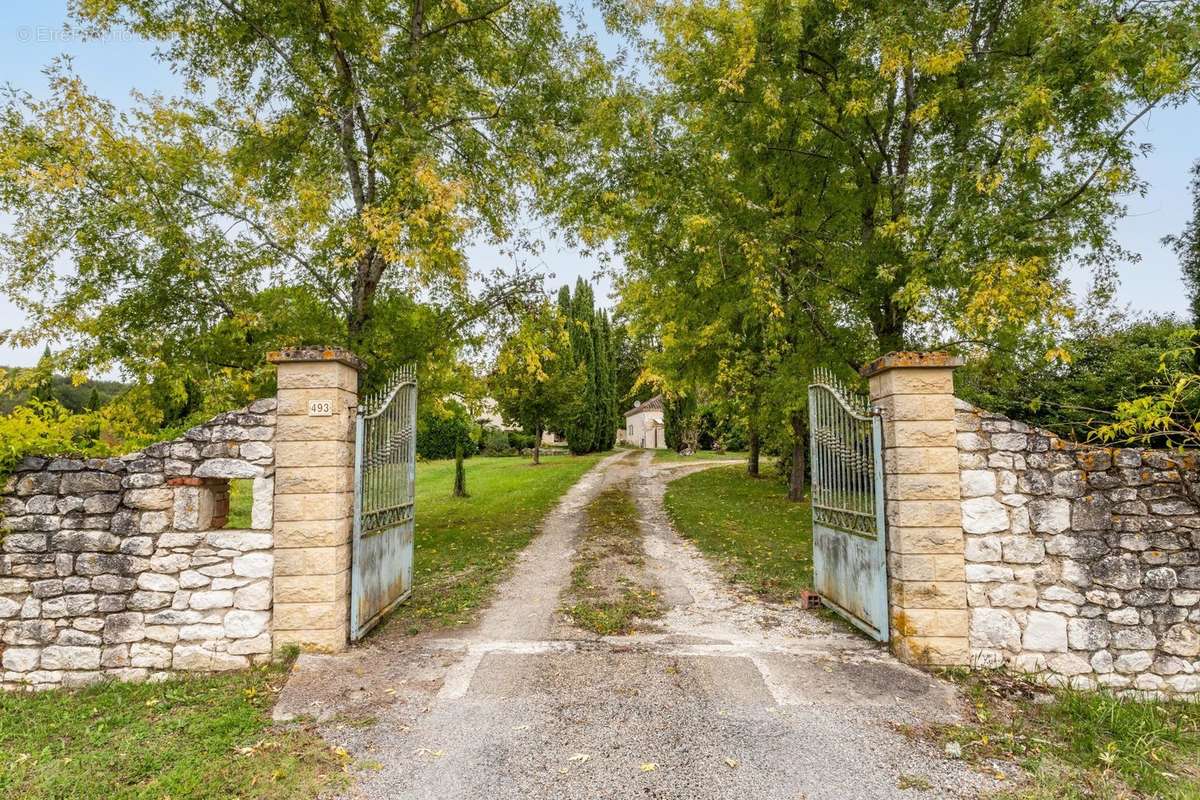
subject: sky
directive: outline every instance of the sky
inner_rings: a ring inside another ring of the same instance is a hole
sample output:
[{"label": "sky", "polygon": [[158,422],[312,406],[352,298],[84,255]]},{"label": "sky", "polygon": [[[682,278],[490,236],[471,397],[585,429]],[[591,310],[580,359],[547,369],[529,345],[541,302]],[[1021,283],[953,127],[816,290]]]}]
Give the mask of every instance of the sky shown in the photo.
[{"label": "sky", "polygon": [[[1163,236],[1180,232],[1190,212],[1189,167],[1200,155],[1200,104],[1192,103],[1184,107],[1151,112],[1135,129],[1140,140],[1152,144],[1152,152],[1138,161],[1137,169],[1150,186],[1146,196],[1127,198],[1129,215],[1116,226],[1116,239],[1127,249],[1141,256],[1141,262],[1122,265],[1117,300],[1143,312],[1183,313],[1188,306],[1175,255],[1160,242]],[[131,91],[175,93],[180,83],[167,66],[155,59],[153,45],[120,31],[100,40],[83,40],[64,31],[67,0],[41,0],[36,3],[11,0],[0,0],[0,82],[41,96],[47,92],[43,68],[59,55],[71,55],[76,72],[83,77],[93,92],[120,105],[128,105]],[[545,279],[549,292],[581,275],[591,280],[601,269],[600,262],[566,246],[547,226],[540,226],[545,243],[541,255],[527,260],[526,266],[555,277]],[[485,272],[497,265],[511,265],[511,260],[494,247],[479,243],[467,251],[474,270]],[[0,365],[27,366],[35,364],[42,349],[18,350],[0,345]],[[21,312],[0,296],[0,330],[21,326]],[[588,14],[588,23],[599,33],[602,48],[611,53],[619,44],[604,34],[594,14]],[[611,306],[611,283],[603,276],[597,284],[597,299]],[[1087,275],[1079,271],[1071,275],[1076,292],[1081,293],[1087,288]],[[0,230],[5,230],[9,222],[0,214]]]}]

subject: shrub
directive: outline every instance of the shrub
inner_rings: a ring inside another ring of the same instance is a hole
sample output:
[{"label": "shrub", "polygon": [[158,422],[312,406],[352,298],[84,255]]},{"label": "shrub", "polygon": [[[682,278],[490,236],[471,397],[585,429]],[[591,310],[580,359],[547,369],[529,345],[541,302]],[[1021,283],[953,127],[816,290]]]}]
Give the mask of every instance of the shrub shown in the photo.
[{"label": "shrub", "polygon": [[481,432],[479,443],[479,452],[483,455],[495,456],[512,455],[514,452],[508,432],[497,428],[485,427]]},{"label": "shrub", "polygon": [[455,403],[445,408],[428,408],[418,412],[417,429],[417,453],[420,458],[427,460],[433,460],[454,458],[456,443],[462,441],[464,457],[469,457],[478,453],[478,446],[471,436],[472,424],[463,408]]},{"label": "shrub", "polygon": [[508,431],[507,433],[509,446],[518,452],[527,449],[532,449],[535,443],[536,438],[534,435],[528,434],[518,431]]}]

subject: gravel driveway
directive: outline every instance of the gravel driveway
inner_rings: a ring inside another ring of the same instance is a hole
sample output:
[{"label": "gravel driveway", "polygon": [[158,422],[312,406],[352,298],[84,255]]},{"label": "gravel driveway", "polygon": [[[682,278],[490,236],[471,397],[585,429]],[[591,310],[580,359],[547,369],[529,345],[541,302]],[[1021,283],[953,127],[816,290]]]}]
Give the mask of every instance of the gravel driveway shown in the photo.
[{"label": "gravel driveway", "polygon": [[[473,629],[411,638],[386,630],[343,656],[302,656],[276,708],[276,718],[316,717],[330,741],[345,747],[357,761],[356,779],[346,798],[658,798],[817,799],[977,797],[993,787],[988,778],[899,731],[901,726],[953,719],[958,706],[952,686],[896,662],[881,647],[810,612],[760,603],[729,588],[691,544],[676,536],[663,512],[662,497],[669,479],[713,464],[654,464],[650,453],[624,453],[602,461],[568,492]],[[569,581],[573,548],[588,502],[609,485],[626,484],[639,506],[647,565],[669,609],[653,630],[626,637],[601,637],[573,628],[559,612],[559,594]]]}]

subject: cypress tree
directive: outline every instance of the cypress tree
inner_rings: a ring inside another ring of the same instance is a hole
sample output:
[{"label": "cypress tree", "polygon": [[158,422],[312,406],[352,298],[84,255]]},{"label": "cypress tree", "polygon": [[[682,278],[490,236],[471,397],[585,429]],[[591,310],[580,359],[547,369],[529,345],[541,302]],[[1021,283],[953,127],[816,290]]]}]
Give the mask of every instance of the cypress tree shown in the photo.
[{"label": "cypress tree", "polygon": [[593,413],[596,423],[593,450],[600,451],[609,449],[608,440],[610,425],[610,416],[608,406],[608,388],[611,378],[608,362],[607,344],[604,333],[604,315],[602,311],[595,316],[591,332],[595,357],[596,391],[594,399]]},{"label": "cypress tree", "polygon": [[594,449],[597,424],[594,413],[596,388],[595,353],[591,331],[594,320],[592,289],[581,277],[577,281],[573,297],[567,286],[560,289],[559,304],[568,318],[569,336],[573,367],[583,370],[584,384],[576,417],[567,424],[565,432],[568,446],[572,453],[579,454],[590,452]]}]

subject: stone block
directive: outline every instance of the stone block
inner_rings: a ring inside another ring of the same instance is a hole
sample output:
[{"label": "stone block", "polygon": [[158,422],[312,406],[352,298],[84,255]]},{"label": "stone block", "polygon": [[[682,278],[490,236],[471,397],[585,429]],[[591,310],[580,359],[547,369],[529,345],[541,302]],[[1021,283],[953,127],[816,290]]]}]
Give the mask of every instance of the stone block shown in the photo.
[{"label": "stone block", "polygon": [[1071,528],[1075,531],[1103,531],[1111,529],[1113,525],[1112,514],[1112,503],[1101,494],[1091,494],[1074,500],[1071,505]]},{"label": "stone block", "polygon": [[1031,527],[1033,531],[1040,533],[1059,534],[1071,528],[1071,505],[1068,500],[1059,498],[1053,499],[1036,499],[1030,502],[1028,506]]},{"label": "stone block", "polygon": [[[284,549],[278,548],[274,551],[275,559],[275,574],[281,576],[338,574],[350,568],[350,548],[347,544],[334,547],[323,547]],[[245,574],[246,577],[266,577],[271,573],[261,574],[264,570],[255,568],[255,574]],[[259,554],[251,554],[243,558],[257,558]],[[237,560],[235,560],[235,573],[237,569]]]},{"label": "stone block", "polygon": [[1093,651],[1107,648],[1112,638],[1108,623],[1102,619],[1090,619],[1074,618],[1067,621],[1068,642],[1071,648],[1079,650]]},{"label": "stone block", "polygon": [[1058,614],[1040,611],[1031,611],[1028,615],[1023,634],[1022,643],[1023,650],[1039,652],[1066,652],[1068,647],[1067,628],[1067,618]]},{"label": "stone block", "polygon": [[1011,651],[1019,651],[1021,643],[1021,629],[1013,614],[1005,610],[990,608],[975,608],[970,611],[970,640],[973,646],[980,647],[996,648]]},{"label": "stone block", "polygon": [[963,556],[957,554],[904,554],[892,552],[888,554],[889,575],[897,580],[906,581],[965,581]]},{"label": "stone block", "polygon": [[[259,580],[237,589],[234,593],[234,606],[239,609],[252,610],[265,610],[270,608],[272,603],[272,588],[270,580]],[[330,597],[312,598],[318,600],[331,600],[336,598]],[[298,599],[294,602],[303,602]],[[319,578],[324,576],[315,576]]]},{"label": "stone block", "polygon": [[320,603],[276,603],[273,610],[272,626],[275,631],[288,630],[302,630],[335,629],[346,624],[348,605],[347,601],[340,601]]},{"label": "stone block", "polygon": [[145,638],[144,614],[136,612],[127,612],[106,615],[102,637],[105,644],[114,644],[138,642]]},{"label": "stone block", "polygon": [[306,466],[304,467],[277,467],[275,475],[275,492],[282,494],[299,494],[346,493],[353,491],[353,467]]},{"label": "stone block", "polygon": [[348,597],[349,587],[349,571],[344,571],[333,574],[284,576],[275,577],[274,590],[275,598],[278,602],[295,603],[332,602]]},{"label": "stone block", "polygon": [[342,545],[350,541],[352,530],[352,519],[348,516],[337,520],[299,521],[275,521],[274,526],[274,543],[277,548],[322,547]]},{"label": "stone block", "polygon": [[212,526],[215,508],[215,499],[213,489],[208,486],[179,486],[174,488],[174,502],[173,507],[174,527],[181,531],[205,531]]},{"label": "stone block", "polygon": [[122,476],[114,473],[85,471],[63,474],[58,490],[61,495],[86,495],[103,492],[118,492],[122,487]]},{"label": "stone block", "polygon": [[891,616],[891,626],[895,635],[907,637],[967,637],[969,623],[967,610],[933,609],[908,609],[895,611]]},{"label": "stone block", "polygon": [[358,385],[358,373],[355,368],[334,361],[320,361],[316,362],[277,363],[278,406],[276,412],[282,414],[292,390],[299,389],[338,389],[356,394]]},{"label": "stone block", "polygon": [[193,609],[202,610],[232,607],[234,603],[233,598],[233,592],[229,590],[210,590],[192,592],[189,605]]},{"label": "stone block", "polygon": [[274,500],[274,519],[278,522],[328,520],[340,520],[351,516],[353,505],[353,492],[342,493],[306,494],[276,494]]},{"label": "stone block", "polygon": [[964,583],[955,581],[939,582],[928,581],[920,582],[892,580],[890,584],[890,593],[892,605],[905,609],[924,608],[953,609],[966,609],[966,591]]},{"label": "stone block", "polygon": [[229,641],[227,652],[233,655],[244,655],[263,654],[270,653],[272,646],[271,636],[268,632],[252,638]]},{"label": "stone block", "polygon": [[266,632],[271,619],[271,614],[265,611],[242,610],[238,609],[226,614],[223,621],[225,636],[234,639],[246,639],[256,637]]},{"label": "stone block", "polygon": [[151,511],[140,514],[138,521],[138,531],[145,534],[153,534],[160,533],[171,527],[172,519],[170,512],[166,511]]},{"label": "stone block", "polygon": [[232,566],[233,573],[239,577],[256,578],[271,577],[275,569],[276,556],[265,552],[255,552],[233,558]]},{"label": "stone block", "polygon": [[965,565],[965,580],[972,583],[993,582],[1008,582],[1014,579],[1013,568],[1000,565],[971,563]]},{"label": "stone block", "polygon": [[324,441],[315,442],[299,441],[293,442],[275,441],[275,462],[277,468],[291,466],[301,467],[314,466],[353,466],[353,442],[341,441],[334,442]]},{"label": "stone block", "polygon": [[41,656],[41,649],[35,648],[7,647],[0,656],[0,664],[5,670],[13,672],[31,672],[38,668]]},{"label": "stone block", "polygon": [[70,531],[60,531],[54,534],[51,539],[51,545],[54,550],[62,552],[91,552],[112,553],[118,551],[122,540],[117,536],[107,531],[72,530]]},{"label": "stone block", "polygon": [[999,536],[970,536],[965,538],[964,551],[965,560],[971,562],[993,562],[1000,561],[1002,557],[1002,550]]},{"label": "stone block", "polygon": [[1001,532],[1009,530],[1009,517],[1007,509],[993,498],[989,497],[975,497],[961,502],[961,521],[963,532],[970,534],[985,534]]},{"label": "stone block", "polygon": [[241,552],[271,549],[273,540],[272,534],[250,530],[227,529],[207,533],[205,541],[210,547],[227,550],[235,550]]},{"label": "stone block", "polygon": [[156,669],[167,669],[171,668],[172,652],[170,646],[156,642],[138,642],[130,645],[130,662],[133,667]]},{"label": "stone block", "polygon": [[960,493],[963,498],[989,497],[995,494],[997,490],[996,476],[994,470],[984,469],[964,470],[960,473]]},{"label": "stone block", "polygon": [[887,504],[888,525],[895,527],[959,527],[962,523],[962,508],[959,500],[889,500]]},{"label": "stone block", "polygon": [[275,481],[273,477],[260,477],[253,479],[252,491],[251,527],[260,530],[271,529],[273,524]]},{"label": "stone block", "polygon": [[124,503],[131,508],[150,511],[170,509],[174,503],[175,491],[170,487],[161,486],[147,489],[129,489],[124,496]]},{"label": "stone block", "polygon": [[194,471],[195,476],[204,478],[243,479],[254,478],[263,475],[264,467],[240,459],[224,458],[213,458],[202,462]]},{"label": "stone block", "polygon": [[897,657],[908,663],[931,667],[968,665],[971,658],[969,643],[967,637],[898,637],[892,640],[892,648]]},{"label": "stone block", "polygon": [[1041,563],[1045,558],[1045,546],[1041,539],[1030,536],[1006,536],[1001,538],[1001,543],[1004,562],[1012,564],[1034,564]]},{"label": "stone block", "polygon": [[324,441],[349,443],[353,441],[353,418],[350,414],[336,415],[325,417],[291,416],[279,416],[275,432],[277,442],[313,442]]},{"label": "stone block", "polygon": [[1037,605],[1038,593],[1036,586],[1028,584],[1012,582],[1007,582],[999,585],[990,590],[988,596],[992,606],[1002,608],[1030,608]]},{"label": "stone block", "polygon": [[348,642],[348,626],[344,621],[340,626],[331,629],[281,630],[276,626],[272,632],[273,647],[279,651],[290,645],[295,645],[307,652],[338,652],[346,649]]},{"label": "stone block", "polygon": [[49,670],[93,670],[99,668],[101,651],[100,647],[86,647],[51,645],[43,649],[41,657],[41,668]]}]

